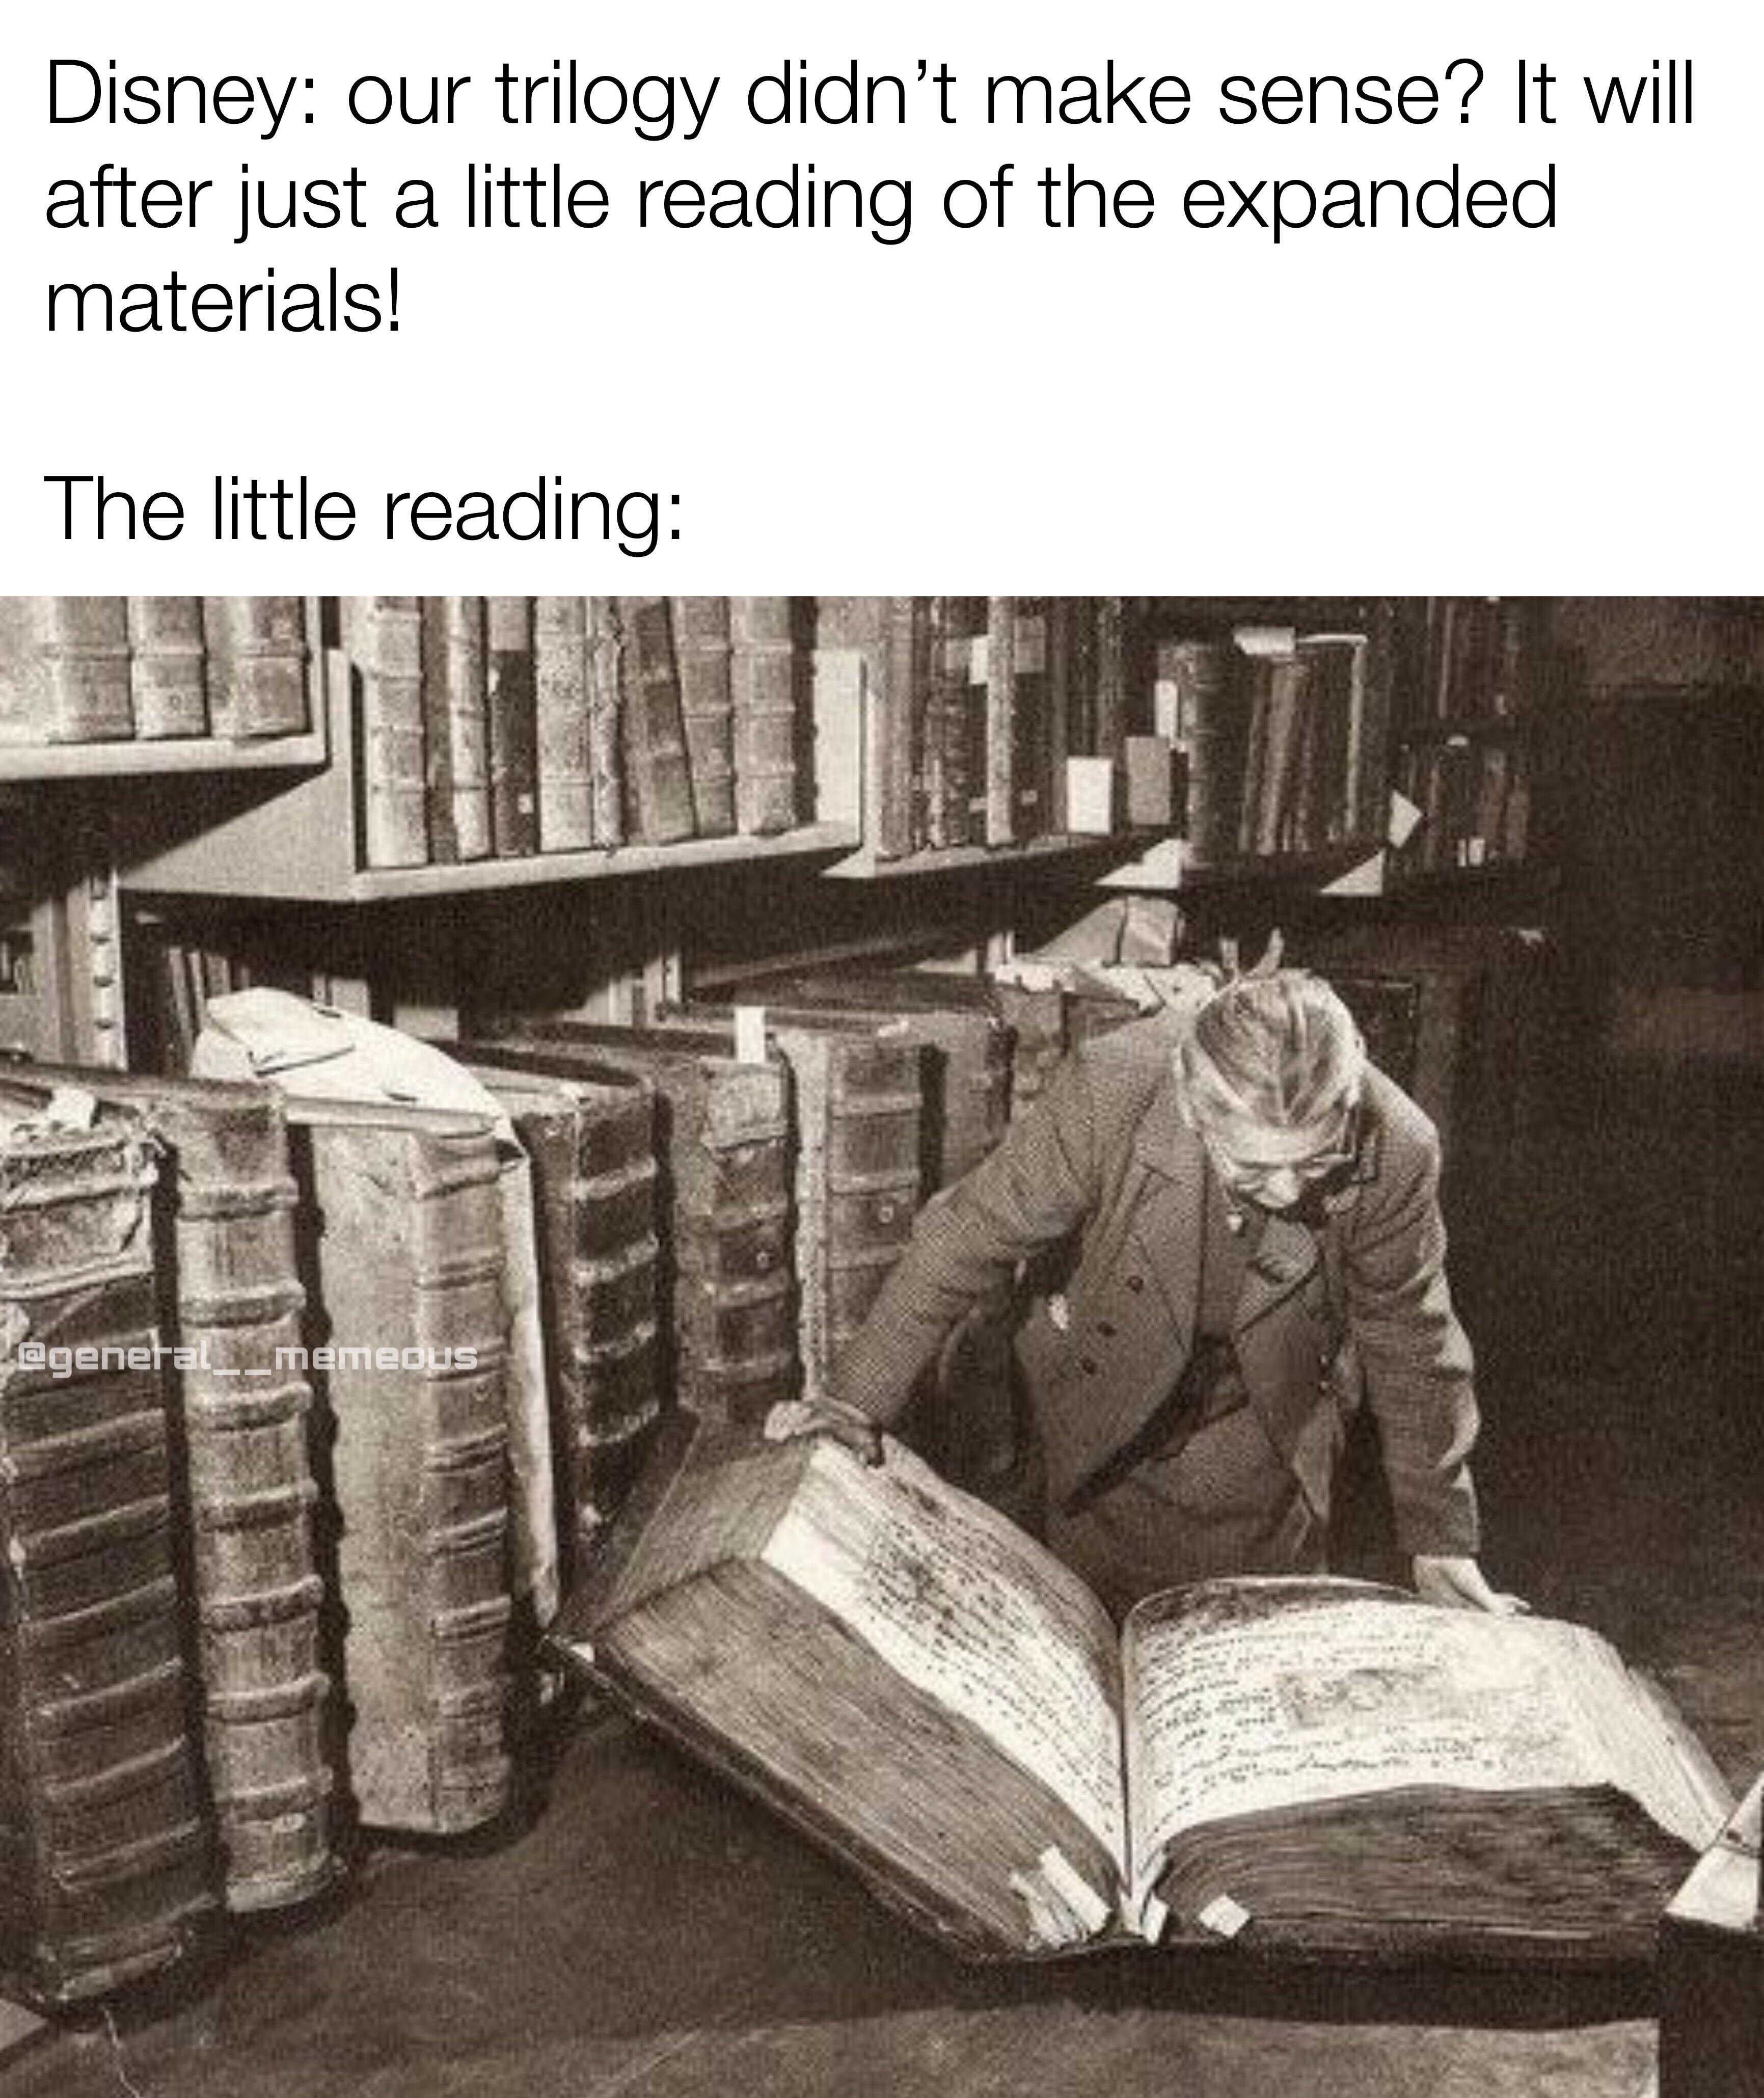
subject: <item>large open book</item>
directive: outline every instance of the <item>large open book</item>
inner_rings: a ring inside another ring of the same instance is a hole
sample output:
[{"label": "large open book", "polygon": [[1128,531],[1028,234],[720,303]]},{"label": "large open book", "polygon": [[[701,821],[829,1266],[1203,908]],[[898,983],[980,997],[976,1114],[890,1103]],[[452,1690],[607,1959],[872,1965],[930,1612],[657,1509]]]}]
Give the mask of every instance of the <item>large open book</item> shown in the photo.
[{"label": "large open book", "polygon": [[1137,1940],[1314,1955],[1626,1960],[1650,1955],[1658,1915],[1729,1802],[1685,1727],[1596,1634],[1568,1623],[1438,1609],[1403,1591],[1335,1578],[1238,1579],[1203,1582],[1142,1603],[1120,1633],[1082,1582],[1026,1534],[891,1442],[875,1468],[826,1437],[767,1443],[750,1432],[693,1433],[688,1415],[654,1463],[562,1624],[572,1652],[636,1710],[856,1866],[881,1898],[972,1957],[1019,1957]]}]

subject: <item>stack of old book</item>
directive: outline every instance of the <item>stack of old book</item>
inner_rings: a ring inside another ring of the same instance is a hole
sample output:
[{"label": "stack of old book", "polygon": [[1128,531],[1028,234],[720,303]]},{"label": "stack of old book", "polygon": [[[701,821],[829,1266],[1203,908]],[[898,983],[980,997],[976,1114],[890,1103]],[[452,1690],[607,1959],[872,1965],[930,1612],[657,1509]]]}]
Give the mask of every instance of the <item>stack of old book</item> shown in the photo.
[{"label": "stack of old book", "polygon": [[788,598],[367,598],[344,600],[343,636],[358,696],[368,866],[395,867],[785,832],[804,822],[810,637],[799,634],[799,602]]},{"label": "stack of old book", "polygon": [[308,633],[305,600],[296,597],[0,597],[0,745],[204,737],[244,741],[301,733],[309,726],[309,670],[318,637]]}]

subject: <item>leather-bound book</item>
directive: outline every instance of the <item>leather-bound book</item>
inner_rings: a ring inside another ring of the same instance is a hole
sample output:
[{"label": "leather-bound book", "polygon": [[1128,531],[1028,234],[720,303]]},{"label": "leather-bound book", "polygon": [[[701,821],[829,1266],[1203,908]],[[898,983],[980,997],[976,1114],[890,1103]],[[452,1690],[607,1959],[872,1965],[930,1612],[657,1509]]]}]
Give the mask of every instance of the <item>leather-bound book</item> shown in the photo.
[{"label": "leather-bound book", "polygon": [[215,1811],[226,1904],[240,1912],[292,1904],[323,1890],[336,1876],[331,1828],[331,1776],[323,1731],[328,1683],[319,1656],[319,1582],[311,1525],[315,1490],[307,1442],[311,1392],[305,1372],[292,1178],[282,1104],[272,1088],[57,1067],[31,1067],[14,1085],[78,1086],[112,1107],[134,1112],[158,1151],[160,1300],[172,1359],[182,1459],[173,1494],[186,1542],[198,1631],[198,1673],[208,1789]]},{"label": "leather-bound book", "polygon": [[538,851],[538,731],[533,599],[524,597],[492,597],[487,599],[486,623],[488,748],[492,839],[496,857],[524,857]]},{"label": "leather-bound book", "polygon": [[420,600],[414,597],[362,597],[344,601],[344,641],[359,682],[363,853],[367,867],[389,868],[423,865],[428,859],[428,792],[423,685],[422,619]]},{"label": "leather-bound book", "polygon": [[429,857],[434,863],[448,864],[487,858],[491,852],[488,737],[485,600],[483,597],[432,597],[422,599],[421,656]]},{"label": "leather-bound book", "polygon": [[729,599],[736,827],[742,835],[766,835],[788,831],[803,820],[798,771],[799,728],[798,688],[799,663],[794,634],[794,601],[788,597],[738,597]]},{"label": "leather-bound book", "polygon": [[0,597],[0,743],[49,744],[126,739],[134,735],[126,599],[120,597]]},{"label": "leather-bound book", "polygon": [[628,809],[636,840],[652,844],[674,842],[695,836],[696,821],[680,689],[666,598],[621,598],[617,602],[621,631],[621,732]]},{"label": "leather-bound book", "polygon": [[533,628],[539,850],[545,852],[583,849],[593,842],[587,673],[586,600],[582,597],[541,597],[534,599]]},{"label": "leather-bound book", "polygon": [[468,1830],[494,1818],[508,1798],[510,1581],[502,1226],[498,1154],[489,1118],[441,1110],[291,1096],[286,1106],[302,1214],[308,1222],[309,1367],[321,1412],[319,1483],[340,1639],[340,1756],[356,1815],[362,1824],[437,1835]]},{"label": "leather-bound book", "polygon": [[[805,1394],[812,1398],[836,1389],[839,1359],[906,1244],[924,1191],[923,1128],[928,1050],[911,1029],[869,1016],[804,1009],[791,1015],[765,1008],[765,1034],[789,1069],[795,1150],[795,1267]],[[732,1051],[738,1024],[692,1009],[661,1020],[665,1027],[716,1029],[710,1038]]]},{"label": "leather-bound book", "polygon": [[647,1080],[603,1065],[595,1076],[563,1078],[499,1068],[495,1043],[447,1045],[508,1114],[532,1163],[558,1490],[557,1510],[565,1581],[589,1559],[607,1524],[622,1503],[648,1449],[661,1411],[654,1091]]},{"label": "leather-bound book", "polygon": [[560,1625],[562,1640],[598,1681],[825,1848],[904,1918],[967,1958],[1021,1960],[1103,1949],[1253,1968],[1266,1961],[1604,1967],[1636,1974],[1653,1956],[1661,1907],[1727,1811],[1727,1793],[1683,1723],[1596,1633],[1566,1622],[1436,1607],[1405,1590],[1321,1577],[1206,1580],[1147,1598],[1118,1626],[1073,1572],[997,1512],[958,1491],[893,1441],[872,1467],[831,1437],[687,1436],[680,1423]]},{"label": "leather-bound book", "polygon": [[130,685],[134,734],[142,740],[204,736],[208,727],[202,599],[199,597],[131,597],[127,601]]},{"label": "leather-bound book", "polygon": [[722,1035],[525,1020],[480,1026],[472,1053],[484,1058],[494,1045],[497,1067],[556,1076],[593,1078],[607,1064],[653,1082],[656,1102],[656,1152],[660,1170],[657,1216],[665,1332],[671,1342],[673,1392],[681,1403],[709,1420],[758,1420],[777,1399],[795,1396],[801,1380],[792,1266],[792,1183],[788,1071],[777,1057],[749,1064],[729,1056]]},{"label": "leather-bound book", "polygon": [[672,629],[697,836],[725,836],[735,832],[735,739],[729,599],[718,597],[678,597],[671,600]]},{"label": "leather-bound book", "polygon": [[167,1412],[156,1327],[150,1141],[139,1120],[80,1096],[17,1095],[0,1084],[0,1962],[11,1986],[45,2003],[76,2003],[165,1967],[182,1955],[201,1913],[214,1906],[212,1850],[203,1814],[181,1639],[187,1600],[173,1547]]},{"label": "leather-bound book", "polygon": [[864,825],[866,845],[878,859],[903,858],[913,849],[911,779],[913,731],[910,676],[911,650],[889,645],[893,600],[884,596],[852,596],[817,599],[815,641],[818,652],[847,652],[862,661],[865,701]]},{"label": "leather-bound book", "polygon": [[301,733],[309,726],[309,679],[311,649],[317,639],[306,633],[306,601],[300,597],[208,597],[203,601],[210,725],[213,734],[239,740]]},{"label": "leather-bound book", "polygon": [[592,596],[586,600],[586,653],[592,842],[597,848],[617,847],[625,841],[624,771],[621,735],[621,707],[620,666],[622,642],[615,598]]}]

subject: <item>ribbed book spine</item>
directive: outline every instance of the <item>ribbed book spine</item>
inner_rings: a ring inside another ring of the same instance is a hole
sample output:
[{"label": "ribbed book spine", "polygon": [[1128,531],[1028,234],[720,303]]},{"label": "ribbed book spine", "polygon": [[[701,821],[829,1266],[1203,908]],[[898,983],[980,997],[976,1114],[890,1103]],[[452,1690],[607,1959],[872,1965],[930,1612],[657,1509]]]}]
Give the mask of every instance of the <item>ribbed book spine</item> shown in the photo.
[{"label": "ribbed book spine", "polygon": [[988,602],[985,809],[985,841],[989,847],[1007,845],[1017,839],[1017,770],[1019,756],[1016,602],[1014,598],[992,598]]},{"label": "ribbed book spine", "polygon": [[204,636],[208,652],[209,711],[213,733],[240,740],[304,732],[309,724],[308,692],[309,645],[303,599],[285,597],[210,597],[204,600]]},{"label": "ribbed book spine", "polygon": [[793,636],[792,601],[788,598],[731,598],[729,601],[736,827],[742,835],[766,835],[788,831],[801,821],[797,771],[798,726],[797,660]]},{"label": "ribbed book spine", "polygon": [[341,1675],[350,1721],[343,1751],[355,1809],[362,1824],[434,1834],[462,1832],[494,1819],[507,1801],[508,1642],[510,1630],[502,1250],[498,1161],[488,1124],[415,1118],[299,1100],[289,1107],[322,1227],[316,1246],[318,1321],[331,1353],[314,1359],[328,1399],[337,1586],[345,1609]]},{"label": "ribbed book spine", "polygon": [[371,868],[420,866],[428,859],[426,763],[423,697],[422,621],[419,600],[412,597],[379,597],[359,600],[356,640],[362,677],[362,731],[366,862]]},{"label": "ribbed book spine", "polygon": [[450,864],[489,857],[491,847],[489,778],[485,607],[483,597],[443,597],[423,599],[422,669],[429,858],[435,863]]},{"label": "ribbed book spine", "polygon": [[932,714],[937,725],[938,749],[932,770],[940,785],[937,798],[928,812],[928,828],[932,842],[940,846],[963,846],[973,841],[973,825],[971,808],[972,767],[969,761],[971,702],[968,674],[969,643],[963,630],[960,599],[946,597],[932,600],[929,641],[929,674],[932,687]]},{"label": "ribbed book spine", "polygon": [[491,832],[496,856],[528,857],[538,850],[537,700],[533,644],[533,599],[524,597],[491,597],[487,601],[487,716]]},{"label": "ribbed book spine", "polygon": [[296,1274],[293,1183],[280,1102],[274,1095],[224,1104],[216,1095],[165,1090],[150,1108],[171,1183],[183,1414],[194,1590],[200,1629],[203,1712],[209,1788],[217,1817],[227,1906],[240,1912],[287,1905],[319,1892],[335,1876],[331,1824],[331,1775],[323,1743],[328,1679],[320,1663],[319,1612],[322,1594],[311,1526],[316,1490],[307,1448],[311,1392],[301,1365],[303,1291]]},{"label": "ribbed book spine", "polygon": [[477,1062],[496,1049],[467,1043],[454,1051],[500,1098],[532,1162],[538,1220],[538,1249],[558,1455],[559,1520],[567,1572],[584,1566],[631,1486],[660,1415],[654,1090],[639,1078],[601,1082],[523,1078]]},{"label": "ribbed book spine", "polygon": [[702,836],[726,836],[736,830],[730,600],[718,597],[685,597],[671,599],[672,626],[697,834]]},{"label": "ribbed book spine", "polygon": [[621,598],[617,604],[622,633],[622,733],[628,801],[638,838],[647,843],[673,842],[694,836],[696,826],[683,715],[665,598]]},{"label": "ribbed book spine", "polygon": [[131,597],[126,600],[132,709],[135,735],[143,740],[204,736],[208,727],[202,601],[200,597]]},{"label": "ribbed book spine", "polygon": [[72,1133],[14,1127],[0,1138],[0,1913],[5,1964],[18,1987],[49,2003],[79,2002],[167,1965],[185,1951],[195,1920],[213,1904],[211,1851],[200,1811],[180,1643],[182,1595],[172,1550],[167,1418],[157,1357],[149,1196],[154,1173],[138,1126],[130,1119]]},{"label": "ribbed book spine", "polygon": [[586,662],[592,841],[599,848],[615,848],[625,840],[624,775],[621,733],[621,634],[616,599],[591,596],[586,602]]},{"label": "ribbed book spine", "polygon": [[545,853],[586,849],[594,841],[587,666],[586,600],[582,597],[541,597],[534,600],[533,625],[539,849]]}]

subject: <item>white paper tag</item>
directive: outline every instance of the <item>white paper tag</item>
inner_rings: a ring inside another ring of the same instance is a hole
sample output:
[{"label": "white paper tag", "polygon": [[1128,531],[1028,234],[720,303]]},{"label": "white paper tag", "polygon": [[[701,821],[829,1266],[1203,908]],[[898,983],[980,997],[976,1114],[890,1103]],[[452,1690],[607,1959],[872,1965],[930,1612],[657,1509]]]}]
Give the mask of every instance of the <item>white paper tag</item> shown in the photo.
[{"label": "white paper tag", "polygon": [[1423,810],[1399,791],[1392,790],[1387,828],[1389,841],[1399,849],[1405,845],[1423,819]]},{"label": "white paper tag", "polygon": [[1093,1935],[1105,1928],[1111,1914],[1109,1905],[1088,1883],[1056,1846],[1049,1846],[1039,1854],[1038,1865],[1049,1885],[1068,1906]]},{"label": "white paper tag", "polygon": [[1213,1933],[1226,1938],[1235,1938],[1250,1920],[1248,1912],[1231,1897],[1222,1894],[1210,1902],[1196,1919],[1199,1925]]},{"label": "white paper tag", "polygon": [[744,1064],[762,1064],[766,1062],[766,1008],[761,1005],[736,1005],[734,1013],[735,1060]]}]

